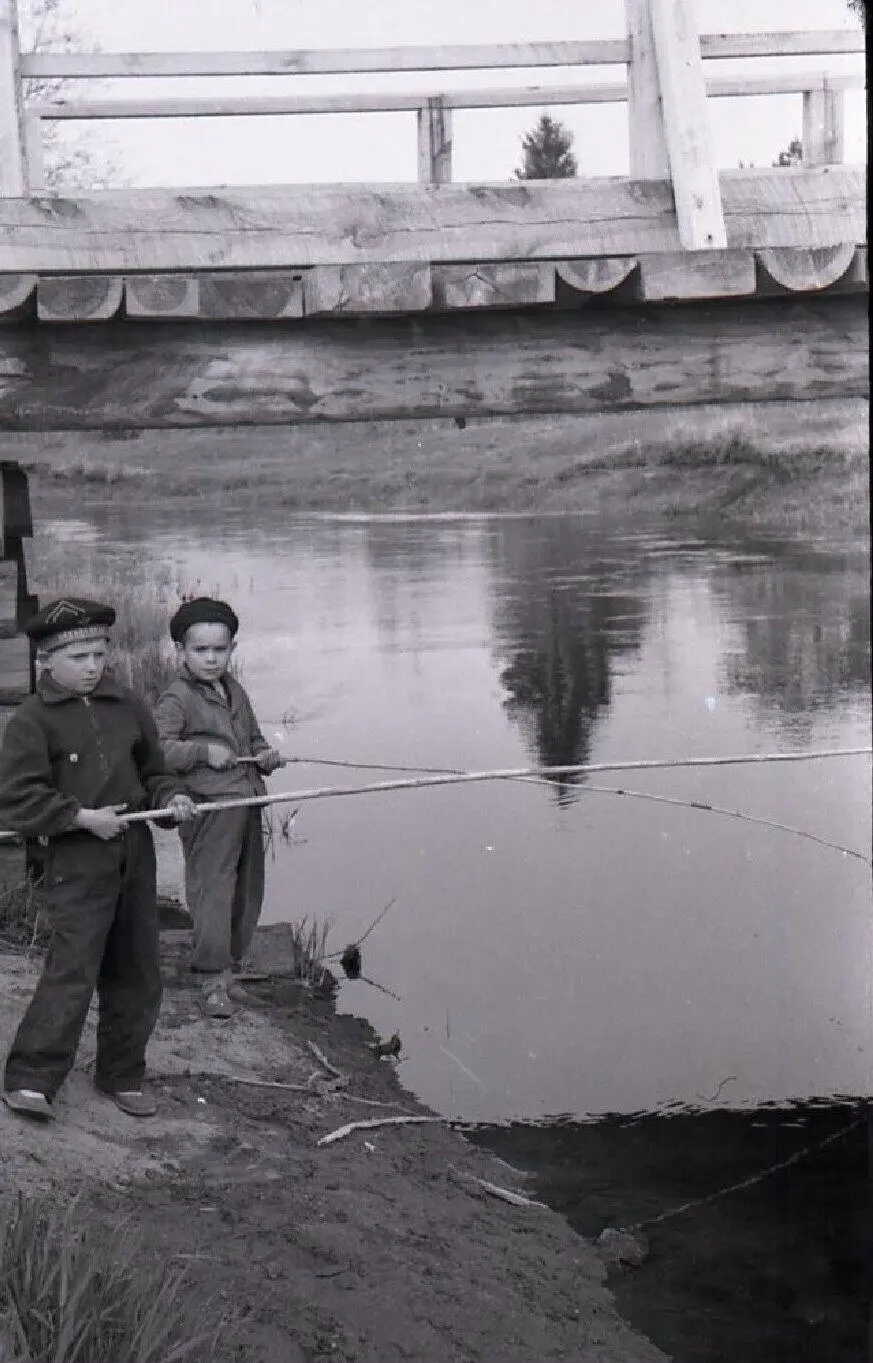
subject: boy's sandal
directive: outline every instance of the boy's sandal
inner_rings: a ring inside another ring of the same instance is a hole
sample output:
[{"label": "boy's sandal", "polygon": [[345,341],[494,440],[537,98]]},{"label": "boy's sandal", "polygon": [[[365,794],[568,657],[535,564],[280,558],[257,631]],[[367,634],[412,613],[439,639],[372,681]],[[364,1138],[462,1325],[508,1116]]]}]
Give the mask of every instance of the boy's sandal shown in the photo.
[{"label": "boy's sandal", "polygon": [[200,1009],[206,1017],[220,1019],[228,1019],[233,1016],[234,1011],[233,1004],[228,994],[226,987],[222,985],[201,993],[200,1000]]},{"label": "boy's sandal", "polygon": [[26,1089],[4,1090],[3,1098],[8,1107],[15,1112],[44,1122],[52,1120],[54,1116],[50,1103],[46,1095],[39,1091]]}]

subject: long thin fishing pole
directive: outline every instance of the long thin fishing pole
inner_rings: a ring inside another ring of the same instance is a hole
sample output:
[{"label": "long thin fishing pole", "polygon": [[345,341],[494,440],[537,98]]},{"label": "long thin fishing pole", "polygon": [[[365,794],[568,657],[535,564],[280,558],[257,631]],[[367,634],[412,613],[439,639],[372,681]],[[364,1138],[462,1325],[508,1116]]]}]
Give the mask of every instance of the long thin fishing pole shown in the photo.
[{"label": "long thin fishing pole", "polygon": [[[263,808],[275,804],[452,785],[481,783],[486,781],[554,777],[606,772],[675,769],[803,761],[864,755],[869,755],[873,748],[860,748],[816,751],[805,753],[754,754],[704,758],[638,760],[632,761],[564,765],[441,774],[393,781],[370,783],[354,786],[331,786],[200,803],[195,806],[198,813],[244,808]],[[164,809],[136,812],[126,816],[127,822],[173,817],[173,810]]]},{"label": "long thin fishing pole", "polygon": [[[807,839],[827,848],[858,859],[865,864],[873,865],[873,858],[853,849],[824,838],[807,830],[762,817],[700,801],[687,800],[620,788],[587,784],[578,788],[580,794],[600,793],[667,804],[678,807],[703,810],[782,831]],[[388,764],[362,763],[337,759],[307,758],[294,758],[293,761],[309,765],[324,765],[359,770],[373,770],[455,774],[457,769],[405,766]],[[557,780],[538,777],[518,777],[519,783],[542,785],[553,789],[560,784]]]}]

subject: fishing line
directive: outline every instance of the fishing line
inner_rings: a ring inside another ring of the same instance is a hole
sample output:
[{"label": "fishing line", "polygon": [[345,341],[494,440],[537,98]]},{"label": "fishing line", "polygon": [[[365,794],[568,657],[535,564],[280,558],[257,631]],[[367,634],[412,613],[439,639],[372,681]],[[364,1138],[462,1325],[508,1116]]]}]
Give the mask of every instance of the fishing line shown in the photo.
[{"label": "fishing line", "polygon": [[[626,789],[586,784],[578,787],[579,793],[600,793],[667,804],[675,806],[715,813],[793,834],[857,859],[865,864],[873,866],[873,858],[853,849],[831,841],[807,830],[736,810],[718,806],[707,802],[669,797]],[[440,775],[464,775],[456,768],[413,767],[396,764],[366,763],[335,759],[296,757],[288,761],[310,765],[321,765],[359,770],[373,770]],[[542,784],[553,788],[560,785],[560,781],[538,777],[519,777],[517,781],[532,784]],[[825,754],[803,754],[804,757],[822,756]]]}]

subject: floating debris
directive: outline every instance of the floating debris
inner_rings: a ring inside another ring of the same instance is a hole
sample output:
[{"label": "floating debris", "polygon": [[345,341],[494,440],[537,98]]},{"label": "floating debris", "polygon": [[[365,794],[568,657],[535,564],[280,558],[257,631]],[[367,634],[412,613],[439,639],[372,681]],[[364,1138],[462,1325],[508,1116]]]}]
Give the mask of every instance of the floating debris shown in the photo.
[{"label": "floating debris", "polygon": [[361,977],[362,963],[362,955],[358,943],[350,943],[343,951],[340,958],[340,963],[348,979],[357,979]]}]

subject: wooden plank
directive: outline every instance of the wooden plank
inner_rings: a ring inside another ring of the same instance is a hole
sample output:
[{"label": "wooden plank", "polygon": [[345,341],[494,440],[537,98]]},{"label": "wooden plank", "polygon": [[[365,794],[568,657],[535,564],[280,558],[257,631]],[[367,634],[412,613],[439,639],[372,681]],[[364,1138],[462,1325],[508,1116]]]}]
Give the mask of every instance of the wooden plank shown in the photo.
[{"label": "wooden plank", "polygon": [[24,112],[22,88],[19,73],[19,51],[17,9],[17,0],[0,0],[0,196],[15,196],[24,193],[25,179]]},{"label": "wooden plank", "polygon": [[825,79],[823,88],[805,91],[803,99],[802,146],[803,150],[803,165],[810,168],[842,162],[844,145],[844,102],[842,92],[836,89]]},{"label": "wooden plank", "polygon": [[304,311],[307,317],[338,313],[352,315],[423,311],[431,306],[432,298],[431,268],[426,264],[375,264],[363,266],[328,266],[315,268],[304,275]]},{"label": "wooden plank", "polygon": [[637,257],[617,257],[557,262],[556,267],[557,277],[573,289],[584,294],[602,294],[611,292],[620,286],[632,273],[638,263]]},{"label": "wooden plank", "polygon": [[14,702],[23,698],[31,692],[31,653],[29,640],[23,634],[8,638],[0,638],[0,702]]},{"label": "wooden plank", "polygon": [[651,0],[655,50],[661,101],[681,245],[686,250],[723,249],[727,243],[714,145],[709,120],[700,46],[690,0]]},{"label": "wooden plank", "polygon": [[749,250],[739,251],[725,251],[668,253],[640,257],[640,297],[647,301],[660,301],[752,296],[756,290],[755,254]]},{"label": "wooden plank", "polygon": [[24,116],[25,177],[28,194],[37,193],[45,188],[45,161],[44,154],[43,121],[38,111],[25,107]]},{"label": "wooden plank", "polygon": [[[631,255],[681,249],[670,186],[662,182],[580,178],[561,181],[439,186],[303,186],[202,191],[128,190],[64,200],[0,199],[0,271],[71,274],[78,271],[119,274],[228,269],[294,269],[315,265],[487,261]],[[725,172],[720,179],[729,246],[736,248],[786,246],[814,247],[866,241],[865,176],[862,168],[834,167],[820,170],[748,170]]]},{"label": "wooden plank", "polygon": [[73,275],[44,278],[39,279],[37,287],[37,314],[40,321],[55,322],[92,322],[104,320],[115,315],[121,307],[123,295],[123,279],[117,276]]},{"label": "wooden plank", "polygon": [[269,271],[233,272],[176,275],[172,274],[133,276],[125,278],[125,312],[128,317],[186,320],[197,318],[239,320],[300,318],[303,314],[303,277],[301,272]]},{"label": "wooden plank", "polygon": [[0,552],[5,557],[7,553],[14,554],[18,551],[9,547],[24,538],[30,538],[33,534],[28,475],[16,461],[1,461],[0,466],[0,533]]},{"label": "wooden plank", "polygon": [[32,274],[0,274],[0,321],[16,318],[27,309],[35,293],[37,280],[37,275]]},{"label": "wooden plank", "polygon": [[418,157],[418,182],[424,184],[449,184],[452,179],[452,113],[442,96],[428,98],[417,111]]},{"label": "wooden plank", "polygon": [[[550,67],[626,63],[629,47],[625,40],[596,41],[428,47],[415,46],[344,50],[294,50],[227,52],[26,53],[21,56],[21,73],[28,78],[89,79],[107,77],[332,74],[380,72]],[[824,30],[702,35],[701,47],[704,58],[864,53],[864,35],[861,31]]]},{"label": "wooden plank", "polygon": [[[31,121],[68,121],[281,116],[391,112],[418,112],[428,104],[427,92],[388,92],[322,95],[234,96],[76,100],[30,106]],[[580,83],[568,86],[540,86],[448,91],[437,97],[445,110],[620,103],[635,97],[630,85],[623,83]],[[705,81],[708,97],[735,97],[795,93],[828,87],[834,90],[865,88],[862,74],[828,77],[819,72],[796,72],[784,76],[718,78]],[[642,111],[633,124],[639,133],[646,134],[646,118]],[[640,171],[632,171],[637,178],[665,178]],[[646,101],[646,107],[659,110],[659,104]],[[634,135],[631,147],[639,144],[641,137]],[[633,0],[641,5],[648,0]]]},{"label": "wooden plank", "polygon": [[868,395],[867,299],[849,294],[627,307],[587,306],[582,324],[577,311],[431,313],[413,318],[368,318],[364,327],[344,317],[312,319],[305,325],[198,323],[190,328],[160,323],[116,321],[92,328],[11,328],[0,334],[0,370],[14,365],[20,375],[13,390],[0,393],[0,424],[6,431],[281,425],[304,422],[507,415],[537,412],[578,413],[692,403]]},{"label": "wooden plank", "polygon": [[479,308],[513,308],[553,303],[555,299],[555,267],[551,264],[534,264],[523,262],[510,262],[498,264],[446,265],[433,267],[433,290],[434,302],[437,307],[452,309]]},{"label": "wooden plank", "polygon": [[830,287],[845,276],[853,266],[856,254],[853,245],[846,244],[841,246],[814,250],[783,248],[756,252],[758,259],[772,279],[782,287],[793,292],[815,291]]},{"label": "wooden plank", "polygon": [[206,273],[199,277],[200,293],[200,317],[217,320],[230,319],[236,320],[301,318],[304,314],[304,272],[265,271],[254,274],[247,272]]},{"label": "wooden plank", "polygon": [[628,120],[630,173],[633,178],[644,180],[665,180],[669,178],[670,169],[660,92],[650,0],[625,0],[625,6],[630,54],[628,66]]},{"label": "wooden plank", "polygon": [[545,43],[427,46],[349,49],[171,53],[165,52],[109,53],[27,53],[21,61],[22,74],[27,77],[60,78],[250,75],[296,75],[485,69],[623,64],[628,51],[624,40],[594,40]]},{"label": "wooden plank", "polygon": [[130,317],[192,319],[200,316],[200,292],[199,275],[165,273],[154,275],[145,274],[125,278],[124,311]]},{"label": "wooden plank", "polygon": [[0,637],[8,637],[17,633],[18,598],[19,594],[18,575],[18,565],[15,560],[5,559],[0,561]]},{"label": "wooden plank", "polygon": [[865,52],[865,34],[861,29],[849,30],[774,31],[739,34],[712,34],[700,35],[701,52],[704,59],[844,54]]}]

